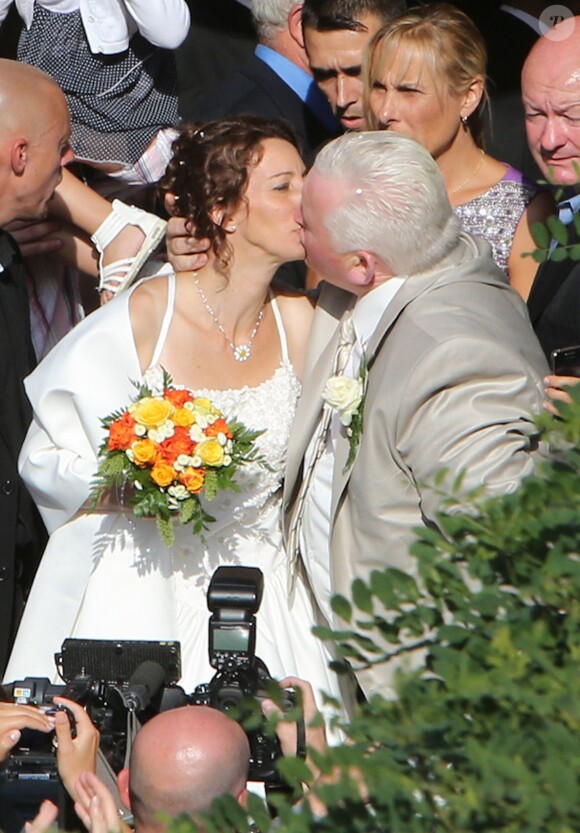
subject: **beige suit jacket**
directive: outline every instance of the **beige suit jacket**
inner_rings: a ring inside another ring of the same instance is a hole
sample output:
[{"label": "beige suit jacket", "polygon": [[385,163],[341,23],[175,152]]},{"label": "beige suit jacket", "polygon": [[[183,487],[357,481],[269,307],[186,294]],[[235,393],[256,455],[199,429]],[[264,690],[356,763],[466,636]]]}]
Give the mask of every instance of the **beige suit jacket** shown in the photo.
[{"label": "beige suit jacket", "polygon": [[[449,470],[449,483],[464,470],[463,492],[484,484],[489,494],[510,493],[533,467],[531,451],[537,443],[531,416],[541,410],[543,395],[542,378],[549,368],[531,327],[523,301],[506,285],[504,276],[492,261],[488,244],[464,234],[455,249],[434,271],[410,276],[386,310],[365,352],[369,370],[364,413],[364,428],[354,465],[344,474],[349,445],[344,428],[337,442],[331,509],[331,575],[333,592],[349,596],[353,578],[367,578],[372,570],[395,567],[415,576],[415,564],[407,549],[415,537],[413,527],[434,522],[442,498],[428,486],[443,467]],[[323,385],[330,375],[341,315],[355,300],[350,294],[327,285],[322,291],[314,321],[302,393],[289,445],[284,501],[287,533],[301,477],[304,454],[321,414]],[[367,696],[377,690],[388,695],[393,681],[394,663],[386,663],[358,676]],[[291,560],[300,554],[289,553]]]}]

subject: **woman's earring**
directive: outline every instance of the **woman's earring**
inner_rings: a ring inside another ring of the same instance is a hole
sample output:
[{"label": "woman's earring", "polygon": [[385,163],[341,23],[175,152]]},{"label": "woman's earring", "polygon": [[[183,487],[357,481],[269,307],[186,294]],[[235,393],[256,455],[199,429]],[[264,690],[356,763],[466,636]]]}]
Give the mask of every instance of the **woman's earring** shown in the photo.
[{"label": "woman's earring", "polygon": [[461,119],[462,124],[465,128],[467,126],[468,118],[468,117],[464,115],[460,117]]},{"label": "woman's earring", "polygon": [[237,230],[237,226],[234,224],[227,228],[226,231],[229,233],[233,233]]}]

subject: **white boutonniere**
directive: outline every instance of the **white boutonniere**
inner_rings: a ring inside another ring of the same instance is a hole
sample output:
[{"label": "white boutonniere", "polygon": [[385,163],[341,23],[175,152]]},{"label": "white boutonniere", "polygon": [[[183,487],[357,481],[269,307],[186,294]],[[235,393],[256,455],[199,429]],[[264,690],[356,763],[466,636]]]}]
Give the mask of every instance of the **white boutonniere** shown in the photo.
[{"label": "white boutonniere", "polygon": [[365,359],[363,357],[357,378],[344,375],[333,376],[327,381],[322,394],[323,400],[332,408],[337,411],[341,425],[345,427],[350,446],[349,453],[343,472],[347,471],[354,462],[363,430],[363,422],[364,400],[366,391],[367,375],[367,368]]}]

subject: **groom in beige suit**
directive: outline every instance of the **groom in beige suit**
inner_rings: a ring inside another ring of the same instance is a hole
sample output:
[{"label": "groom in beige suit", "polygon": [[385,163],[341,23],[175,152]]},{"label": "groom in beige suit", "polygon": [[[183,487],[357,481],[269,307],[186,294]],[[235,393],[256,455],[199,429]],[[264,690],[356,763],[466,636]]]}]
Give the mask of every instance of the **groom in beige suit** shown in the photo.
[{"label": "groom in beige suit", "polygon": [[[449,203],[442,178],[432,157],[413,140],[387,131],[346,135],[323,148],[304,185],[301,221],[309,265],[333,285],[323,285],[310,342],[303,391],[289,447],[284,500],[289,555],[295,570],[300,559],[324,616],[334,624],[330,604],[331,593],[349,594],[353,578],[367,578],[372,570],[395,567],[415,576],[415,563],[409,552],[416,525],[434,524],[441,499],[432,485],[439,469],[447,468],[449,484],[464,470],[462,493],[484,484],[489,495],[511,492],[532,468],[532,453],[538,443],[532,416],[541,410],[546,363],[523,304],[492,260],[489,245],[461,232],[460,224]],[[364,429],[357,447],[345,423],[360,410],[343,392],[335,408],[324,407],[323,390],[330,376],[342,375],[346,394],[366,364],[368,371],[364,401]],[[391,695],[395,663],[385,663],[358,676],[364,692]],[[341,319],[351,310],[352,322],[341,328]]]}]

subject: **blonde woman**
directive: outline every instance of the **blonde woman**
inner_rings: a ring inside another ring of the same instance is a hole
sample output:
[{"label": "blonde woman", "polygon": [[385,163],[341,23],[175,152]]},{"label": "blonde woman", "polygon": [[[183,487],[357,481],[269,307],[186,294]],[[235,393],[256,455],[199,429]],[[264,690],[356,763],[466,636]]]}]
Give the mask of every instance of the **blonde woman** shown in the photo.
[{"label": "blonde woman", "polygon": [[467,231],[488,240],[492,247],[494,259],[506,274],[512,286],[527,300],[538,264],[524,253],[533,251],[535,246],[530,233],[531,224],[555,212],[552,199],[510,166],[487,155],[483,147],[482,112],[486,102],[486,52],[483,37],[468,16],[450,4],[442,3],[414,9],[399,17],[379,31],[369,46],[365,71],[367,121],[370,129],[393,130],[418,140],[433,155],[442,173],[451,203]]}]

